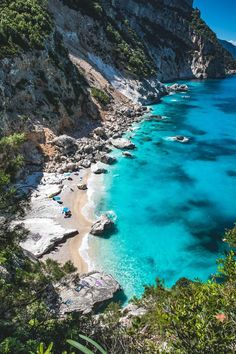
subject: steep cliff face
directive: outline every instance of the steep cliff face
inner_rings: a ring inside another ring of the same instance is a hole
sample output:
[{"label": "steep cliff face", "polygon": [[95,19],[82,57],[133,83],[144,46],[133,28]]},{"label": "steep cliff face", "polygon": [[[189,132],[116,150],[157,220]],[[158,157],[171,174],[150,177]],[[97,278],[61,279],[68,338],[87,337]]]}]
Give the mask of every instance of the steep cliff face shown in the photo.
[{"label": "steep cliff face", "polygon": [[131,99],[143,103],[158,100],[166,91],[158,81],[169,81],[180,78],[190,78],[225,77],[226,62],[223,50],[216,39],[215,35],[201,19],[199,11],[193,9],[193,0],[187,0],[91,0],[87,1],[57,0],[49,0],[49,7],[54,16],[57,28],[62,34],[64,38],[64,42],[70,53],[85,60],[94,67],[118,90]]},{"label": "steep cliff face", "polygon": [[215,39],[217,38],[200,17],[200,13],[192,8],[193,1],[175,0],[152,0],[148,1],[138,0],[113,0],[110,6],[106,6],[104,1],[104,7],[110,8],[109,13],[114,19],[116,11],[121,11],[122,15],[128,18],[130,25],[136,32],[145,44],[147,51],[155,64],[157,76],[159,80],[164,81],[172,80],[178,78],[190,78],[223,77],[225,74],[225,65],[222,55],[222,50]]},{"label": "steep cliff face", "polygon": [[44,131],[48,127],[55,135],[64,132],[79,129],[84,117],[88,122],[90,118],[95,120],[99,117],[99,113],[91,99],[85,78],[72,63],[64,46],[61,35],[55,29],[52,17],[43,3],[38,0],[29,0],[25,2],[21,0],[14,1],[10,0],[3,0],[0,5],[0,115],[0,136],[9,134],[16,131],[29,133],[34,140],[42,143],[46,138]]},{"label": "steep cliff face", "polygon": [[66,51],[62,44],[61,37],[58,33],[54,33],[50,37],[47,42],[45,49],[40,51],[34,51],[10,58],[3,59],[0,63],[0,77],[1,81],[0,92],[1,120],[1,127],[2,133],[7,134],[13,131],[33,131],[35,126],[40,127],[47,127],[57,134],[78,127],[79,120],[84,116],[97,119],[96,112],[92,108],[92,103],[89,98],[89,94],[87,90],[86,83],[83,77],[69,59]]}]

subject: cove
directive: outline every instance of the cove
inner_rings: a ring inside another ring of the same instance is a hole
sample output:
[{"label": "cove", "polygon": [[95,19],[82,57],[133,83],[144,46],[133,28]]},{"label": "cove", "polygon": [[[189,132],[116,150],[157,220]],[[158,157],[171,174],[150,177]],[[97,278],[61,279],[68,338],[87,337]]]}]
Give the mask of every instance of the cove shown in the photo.
[{"label": "cove", "polygon": [[[128,133],[137,148],[133,151],[134,159],[123,158],[119,150],[113,152],[118,157],[118,161],[104,178],[105,192],[97,207],[97,215],[110,210],[116,217],[117,232],[108,238],[92,238],[89,242],[95,253],[95,268],[111,273],[121,284],[128,299],[134,296],[139,296],[143,293],[144,285],[154,284],[157,277],[163,279],[166,286],[170,287],[181,277],[206,281],[217,269],[216,260],[223,252],[225,246],[222,241],[224,229],[231,227],[236,220],[236,95],[236,76],[222,80],[191,81],[187,83],[190,89],[188,93],[179,93],[163,98],[162,103],[152,106],[152,114],[165,116],[162,122],[151,116],[140,124],[132,133]],[[166,139],[175,135],[183,135],[190,138],[189,143],[183,144]]]}]

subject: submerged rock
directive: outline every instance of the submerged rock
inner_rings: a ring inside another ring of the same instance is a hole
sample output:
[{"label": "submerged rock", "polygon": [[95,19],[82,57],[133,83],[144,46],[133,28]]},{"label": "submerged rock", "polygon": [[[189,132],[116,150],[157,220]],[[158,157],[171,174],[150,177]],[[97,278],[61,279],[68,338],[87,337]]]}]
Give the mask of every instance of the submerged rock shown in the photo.
[{"label": "submerged rock", "polygon": [[182,143],[187,143],[189,140],[190,139],[184,136],[172,136],[174,137],[170,137],[166,138],[166,140],[175,141]]},{"label": "submerged rock", "polygon": [[117,139],[113,139],[111,140],[111,144],[115,147],[119,149],[126,149],[131,150],[136,148],[136,147],[130,140],[123,138],[119,138]]},{"label": "submerged rock", "polygon": [[173,140],[183,143],[190,141],[188,140],[190,139],[184,136],[176,136],[176,138],[175,136]]},{"label": "submerged rock", "polygon": [[101,216],[92,226],[90,233],[91,234],[95,236],[102,236],[106,233],[113,230],[114,226],[114,222],[104,214],[104,215]]},{"label": "submerged rock", "polygon": [[133,158],[133,155],[129,152],[125,151],[121,153],[123,154],[122,155],[127,158]]}]

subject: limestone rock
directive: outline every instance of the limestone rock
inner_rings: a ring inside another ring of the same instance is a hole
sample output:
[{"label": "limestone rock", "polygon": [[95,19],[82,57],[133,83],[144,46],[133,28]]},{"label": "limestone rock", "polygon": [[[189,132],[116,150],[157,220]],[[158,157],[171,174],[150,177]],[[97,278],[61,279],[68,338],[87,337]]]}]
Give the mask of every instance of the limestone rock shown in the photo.
[{"label": "limestone rock", "polygon": [[91,161],[87,160],[86,158],[85,160],[83,160],[80,162],[82,167],[87,168],[89,168],[91,165]]},{"label": "limestone rock", "polygon": [[103,155],[100,157],[100,161],[105,164],[111,165],[115,163],[117,161],[116,158],[113,157],[108,155]]},{"label": "limestone rock", "polygon": [[75,229],[65,229],[58,223],[55,220],[47,218],[31,218],[24,220],[24,226],[31,231],[26,240],[21,243],[21,247],[33,253],[36,257],[40,257],[54,249],[58,245],[65,242],[69,238],[74,236],[78,234],[78,231]]},{"label": "limestone rock", "polygon": [[105,215],[102,215],[93,225],[91,229],[90,233],[95,236],[102,236],[113,229],[114,227],[114,222],[109,218]]},{"label": "limestone rock", "polygon": [[122,312],[122,316],[119,321],[123,327],[130,327],[132,324],[133,318],[136,317],[140,317],[146,314],[147,310],[143,307],[139,307],[136,305],[132,303],[131,303],[125,307]]},{"label": "limestone rock", "polygon": [[111,144],[115,147],[119,149],[126,149],[130,150],[135,149],[136,146],[129,140],[124,138],[121,138],[117,139],[113,139],[111,140]]},{"label": "limestone rock", "polygon": [[189,88],[186,84],[178,84],[176,83],[172,85],[167,87],[168,92],[186,92],[190,89]]},{"label": "limestone rock", "polygon": [[77,146],[76,139],[73,138],[67,135],[61,135],[52,140],[52,144],[60,148],[66,153],[75,152],[77,148]]},{"label": "limestone rock", "polygon": [[67,313],[79,312],[85,314],[89,313],[95,308],[103,305],[109,300],[111,300],[116,293],[121,290],[119,283],[110,275],[100,272],[95,271],[83,276],[79,279],[75,277],[66,281],[64,279],[58,287],[58,293],[61,299],[60,313],[63,315]]},{"label": "limestone rock", "polygon": [[98,136],[102,138],[102,139],[106,139],[107,137],[107,135],[104,128],[103,127],[99,127],[95,129],[94,129],[93,133]]}]

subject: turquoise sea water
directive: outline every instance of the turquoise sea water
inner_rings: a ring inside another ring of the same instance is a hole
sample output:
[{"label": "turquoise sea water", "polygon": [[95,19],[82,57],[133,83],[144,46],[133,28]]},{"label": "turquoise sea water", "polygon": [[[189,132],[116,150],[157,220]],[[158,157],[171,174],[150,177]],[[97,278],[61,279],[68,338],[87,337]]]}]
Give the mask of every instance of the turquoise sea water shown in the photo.
[{"label": "turquoise sea water", "polygon": [[[112,274],[121,284],[127,297],[141,296],[144,284],[154,284],[156,277],[162,278],[167,286],[173,285],[180,277],[197,278],[206,281],[216,269],[215,259],[223,252],[222,234],[225,228],[231,227],[236,219],[236,76],[223,80],[210,80],[199,82],[189,81],[190,91],[186,93],[180,93],[163,98],[163,103],[152,106],[154,114],[160,114],[166,117],[162,122],[151,118],[143,122],[132,134],[132,139],[138,148],[134,151],[135,159],[124,159],[119,151],[113,153],[118,156],[118,163],[113,166],[105,178],[107,191],[98,207],[98,214],[111,209],[116,214],[117,233],[106,239],[95,238],[91,241],[96,249],[96,267]],[[190,138],[189,143],[185,144],[166,140],[166,138],[175,135],[183,135]]]}]

